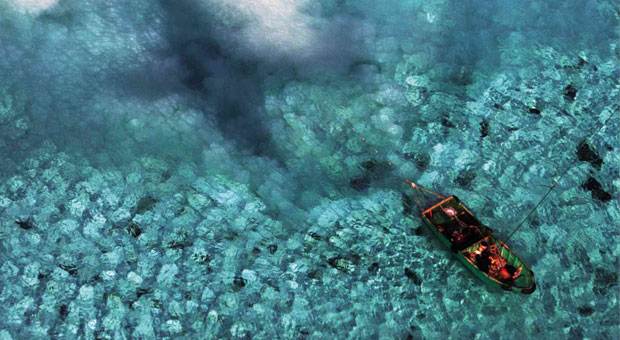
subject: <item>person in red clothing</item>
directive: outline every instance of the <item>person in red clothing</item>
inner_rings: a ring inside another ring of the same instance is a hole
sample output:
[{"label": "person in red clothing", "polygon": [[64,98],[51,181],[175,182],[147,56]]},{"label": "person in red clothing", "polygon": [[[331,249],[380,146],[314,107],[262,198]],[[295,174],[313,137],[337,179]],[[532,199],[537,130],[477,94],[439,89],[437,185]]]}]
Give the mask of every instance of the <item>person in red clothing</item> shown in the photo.
[{"label": "person in red clothing", "polygon": [[507,281],[512,278],[512,275],[507,267],[509,266],[513,268],[513,273],[514,271],[514,267],[510,265],[507,265],[500,270],[499,274],[499,278],[504,281]]},{"label": "person in red clothing", "polygon": [[509,283],[510,283],[520,276],[522,269],[522,268],[517,269],[513,266],[509,264],[507,264],[500,270],[499,274],[499,278],[503,281]]},{"label": "person in red clothing", "polygon": [[477,267],[483,272],[488,273],[489,271],[489,266],[491,265],[490,254],[488,247],[488,243],[486,241],[482,241],[479,246],[477,250],[473,253],[474,257],[474,261]]}]

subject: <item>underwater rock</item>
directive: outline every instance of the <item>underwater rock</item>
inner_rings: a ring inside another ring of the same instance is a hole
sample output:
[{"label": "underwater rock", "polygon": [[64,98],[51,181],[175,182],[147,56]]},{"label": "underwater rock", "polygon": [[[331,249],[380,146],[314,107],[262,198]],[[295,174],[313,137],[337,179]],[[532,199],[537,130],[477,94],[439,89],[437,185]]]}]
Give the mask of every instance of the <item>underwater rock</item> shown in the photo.
[{"label": "underwater rock", "polygon": [[0,331],[0,339],[5,340],[13,340],[13,338],[9,332],[7,332],[9,331],[5,329]]},{"label": "underwater rock", "polygon": [[485,120],[480,123],[480,128],[481,138],[488,136],[489,132],[489,125],[488,121]]},{"label": "underwater rock", "polygon": [[68,273],[72,276],[77,276],[78,272],[78,267],[74,265],[69,265],[59,264],[59,267]]},{"label": "underwater rock", "polygon": [[349,258],[354,265],[359,265],[359,264],[361,260],[361,256],[355,253],[354,253],[350,255]]},{"label": "underwater rock", "polygon": [[134,238],[140,236],[142,233],[142,231],[138,224],[134,223],[130,223],[127,228],[127,232]]},{"label": "underwater rock", "polygon": [[237,339],[253,339],[252,334],[254,330],[254,328],[252,325],[245,322],[236,322],[231,326],[230,331],[232,338]]},{"label": "underwater rock", "polygon": [[[201,249],[197,249],[192,255],[192,259],[197,263],[201,265],[205,265],[209,263],[211,261],[211,257]],[[254,248],[257,249],[259,248]]]},{"label": "underwater rock", "polygon": [[62,232],[68,235],[71,235],[78,227],[78,222],[72,219],[64,219],[58,223],[58,226]]},{"label": "underwater rock", "polygon": [[407,99],[408,102],[413,106],[419,106],[424,103],[424,102],[428,96],[428,89],[424,87],[415,87],[406,90],[405,95]]},{"label": "underwater rock", "polygon": [[570,101],[573,101],[575,98],[577,94],[577,89],[571,84],[570,84],[566,86],[563,91],[564,98],[565,98]]},{"label": "underwater rock", "polygon": [[322,238],[321,236],[313,232],[310,232],[309,235],[311,237],[315,240],[319,240],[319,242]]},{"label": "underwater rock", "polygon": [[160,272],[157,277],[157,282],[163,285],[169,285],[173,283],[176,279],[176,275],[178,274],[179,270],[179,269],[176,264],[164,264],[161,269]]},{"label": "underwater rock", "polygon": [[388,106],[397,107],[407,100],[407,99],[400,88],[395,86],[383,85],[380,90],[376,94],[375,101],[381,105]]},{"label": "underwater rock", "polygon": [[203,195],[198,193],[193,193],[188,196],[188,202],[189,206],[190,206],[197,211],[203,211],[203,209],[207,207],[210,203],[209,199]]},{"label": "underwater rock", "polygon": [[403,209],[402,213],[405,215],[409,215],[413,213],[413,207],[414,203],[412,198],[408,195],[404,193],[401,192],[401,200],[403,208]]},{"label": "underwater rock", "polygon": [[581,161],[589,162],[592,166],[598,170],[600,170],[603,161],[600,157],[591,147],[586,141],[582,141],[577,147],[577,151],[578,159]]},{"label": "underwater rock", "polygon": [[422,284],[422,281],[414,271],[407,267],[405,267],[404,272],[405,276],[413,281],[414,284],[419,286],[420,285]]},{"label": "underwater rock", "polygon": [[167,321],[163,327],[164,330],[171,334],[177,334],[182,332],[183,328],[180,321],[175,319],[171,319]]},{"label": "underwater rock", "polygon": [[413,160],[415,164],[418,169],[423,170],[427,168],[430,163],[431,159],[429,155],[425,153],[421,154],[415,153],[405,153],[404,155],[405,159],[409,160]]},{"label": "underwater rock", "polygon": [[143,214],[148,211],[149,211],[154,207],[157,202],[157,200],[152,197],[147,195],[147,196],[142,197],[139,201],[136,209],[135,214]]},{"label": "underwater rock", "polygon": [[[132,271],[127,274],[127,280],[136,284],[139,285],[143,282],[143,279],[137,274]],[[139,288],[137,291],[138,298],[142,295],[149,291],[147,290],[149,289],[141,289]],[[140,292],[140,291],[142,290],[143,291],[141,295]]]},{"label": "underwater rock", "polygon": [[253,283],[257,281],[258,280],[258,276],[256,272],[252,270],[247,269],[243,269],[245,270],[242,270],[241,276],[245,281],[246,279],[246,283]]},{"label": "underwater rock", "polygon": [[579,307],[578,310],[579,314],[583,315],[584,316],[589,316],[593,314],[594,313],[594,309],[588,306],[581,306],[583,307]]},{"label": "underwater rock", "polygon": [[467,187],[476,177],[476,176],[475,172],[467,170],[462,170],[459,174],[455,180],[456,183],[464,187]]},{"label": "underwater rock", "polygon": [[128,209],[124,208],[125,207],[121,207],[112,212],[109,216],[110,220],[115,224],[126,222],[132,217],[131,214]]},{"label": "underwater rock", "polygon": [[583,188],[591,192],[593,198],[597,199],[602,202],[609,202],[612,198],[611,194],[603,190],[601,185],[595,178],[590,177],[582,184],[582,188]]},{"label": "underwater rock", "polygon": [[584,339],[584,336],[582,328],[579,326],[575,326],[577,327],[571,327],[568,333],[568,338],[571,339]]},{"label": "underwater rock", "polygon": [[12,176],[6,183],[7,193],[9,198],[16,200],[23,198],[26,191],[26,186],[27,180],[20,176]]},{"label": "underwater rock", "polygon": [[245,278],[241,277],[235,277],[233,281],[234,285],[239,288],[242,288],[246,286],[247,282],[247,281]]},{"label": "underwater rock", "polygon": [[215,292],[214,294],[213,290],[208,287],[205,287],[202,292],[201,296],[201,300],[203,303],[207,303],[212,301],[215,297]]},{"label": "underwater rock", "polygon": [[354,269],[353,264],[350,260],[344,258],[344,257],[338,255],[328,259],[327,261],[330,266],[344,273],[350,274],[353,270]]},{"label": "underwater rock", "polygon": [[440,120],[441,125],[448,128],[452,128],[456,127],[450,120],[445,117],[442,117]]},{"label": "underwater rock", "polygon": [[76,197],[72,200],[68,202],[67,206],[61,203],[58,207],[61,213],[64,213],[68,207],[70,214],[74,217],[79,219],[83,216],[84,212],[89,213],[86,209],[90,202],[89,194],[82,192]]},{"label": "underwater rock", "polygon": [[28,108],[25,94],[23,92],[12,89],[6,87],[6,79],[0,87],[0,132],[4,138],[0,142],[0,147],[4,146],[6,141],[14,141],[26,136],[30,127],[29,122],[29,118],[27,115]]},{"label": "underwater rock", "polygon": [[32,218],[30,217],[26,218],[28,219],[22,220],[18,220],[15,222],[18,226],[20,228],[25,230],[29,230],[33,228]]},{"label": "underwater rock", "polygon": [[367,176],[361,176],[350,180],[349,182],[349,186],[354,189],[361,192],[365,191],[369,188],[370,184],[370,178]]},{"label": "underwater rock", "polygon": [[467,149],[459,150],[452,145],[446,146],[446,151],[442,152],[442,156],[446,156],[449,152],[453,154],[457,157],[453,157],[453,166],[455,170],[459,170],[460,174],[464,174],[463,171],[469,171],[465,169],[477,168],[477,164],[480,158],[478,153],[472,149]]},{"label": "underwater rock", "polygon": [[369,160],[361,163],[361,167],[365,169],[366,171],[371,172],[374,170],[378,169],[377,168],[378,163],[374,160]]},{"label": "underwater rock", "polygon": [[192,245],[192,241],[189,237],[186,231],[178,231],[166,237],[166,243],[167,248],[174,249],[184,249]]},{"label": "underwater rock", "polygon": [[358,191],[362,192],[368,189],[372,180],[377,178],[381,172],[385,169],[385,164],[380,163],[374,160],[368,160],[361,163],[360,165],[364,172],[363,174],[355,178],[351,179],[349,183],[350,187]]},{"label": "underwater rock", "polygon": [[85,301],[89,301],[93,300],[94,294],[94,287],[89,285],[84,285],[79,288],[79,290],[78,295],[81,300]]},{"label": "underwater rock", "polygon": [[65,320],[69,313],[69,310],[67,305],[65,304],[63,304],[58,307],[58,313],[59,315],[61,320]]},{"label": "underwater rock", "polygon": [[277,251],[278,247],[278,246],[274,244],[271,244],[267,246],[267,248],[270,254],[273,254]]},{"label": "underwater rock", "polygon": [[540,115],[539,114],[541,113],[540,109],[539,109],[535,107],[530,107],[528,112],[532,114]]},{"label": "underwater rock", "polygon": [[613,272],[602,268],[598,268],[595,272],[594,283],[593,291],[600,295],[605,295],[610,288],[618,285],[619,276],[618,272]]},{"label": "underwater rock", "polygon": [[376,273],[378,271],[379,267],[379,263],[378,262],[374,262],[369,266],[368,271],[371,273]]}]

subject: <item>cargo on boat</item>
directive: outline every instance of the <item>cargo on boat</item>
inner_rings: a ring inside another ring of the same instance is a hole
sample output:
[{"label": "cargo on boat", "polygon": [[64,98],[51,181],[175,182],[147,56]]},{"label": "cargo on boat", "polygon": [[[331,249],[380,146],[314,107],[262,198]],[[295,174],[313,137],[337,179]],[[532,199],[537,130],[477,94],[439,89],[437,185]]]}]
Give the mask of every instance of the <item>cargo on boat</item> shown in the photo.
[{"label": "cargo on boat", "polygon": [[503,242],[495,237],[492,230],[481,223],[467,207],[455,196],[450,196],[422,211],[423,220],[444,246],[450,248],[459,261],[463,264],[478,277],[486,283],[492,286],[500,287],[506,290],[530,294],[536,290],[534,274],[522,260]]}]

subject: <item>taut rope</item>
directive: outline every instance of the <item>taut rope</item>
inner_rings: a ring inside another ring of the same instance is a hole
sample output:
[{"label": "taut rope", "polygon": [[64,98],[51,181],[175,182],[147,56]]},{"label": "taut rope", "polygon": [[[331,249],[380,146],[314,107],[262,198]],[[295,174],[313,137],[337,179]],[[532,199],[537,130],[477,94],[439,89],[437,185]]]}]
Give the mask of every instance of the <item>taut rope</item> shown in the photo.
[{"label": "taut rope", "polygon": [[[543,203],[552,191],[556,186],[559,181],[574,165],[578,160],[578,158],[576,158],[566,167],[557,179],[553,180],[553,183],[539,201],[530,211],[525,217],[511,233],[504,242],[507,242],[513,235],[516,231],[520,229],[520,228],[536,209]],[[598,129],[587,138],[586,138],[585,142],[589,142],[589,140],[600,132],[607,124],[612,117],[614,112],[612,111],[610,115]]]}]

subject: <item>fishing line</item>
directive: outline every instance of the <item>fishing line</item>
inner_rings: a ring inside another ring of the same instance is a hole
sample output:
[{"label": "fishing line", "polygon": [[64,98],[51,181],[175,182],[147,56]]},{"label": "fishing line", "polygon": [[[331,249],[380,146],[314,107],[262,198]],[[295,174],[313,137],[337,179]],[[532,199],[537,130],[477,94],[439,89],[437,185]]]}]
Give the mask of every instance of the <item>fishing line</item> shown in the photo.
[{"label": "fishing line", "polygon": [[[531,215],[548,197],[552,190],[554,190],[558,183],[574,165],[580,158],[575,158],[563,171],[557,179],[553,180],[553,182],[546,192],[538,202],[518,225],[510,234],[505,241],[506,242],[511,238],[516,231],[518,231],[525,222]],[[610,115],[600,127],[584,141],[590,143],[590,139],[597,135],[607,124],[614,114],[613,110]]]}]

